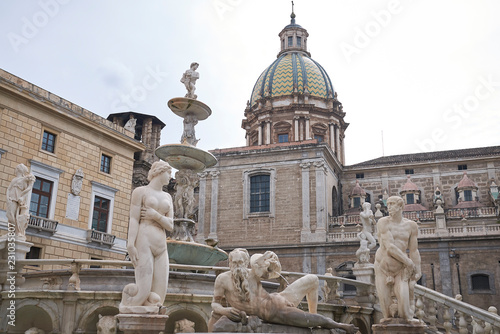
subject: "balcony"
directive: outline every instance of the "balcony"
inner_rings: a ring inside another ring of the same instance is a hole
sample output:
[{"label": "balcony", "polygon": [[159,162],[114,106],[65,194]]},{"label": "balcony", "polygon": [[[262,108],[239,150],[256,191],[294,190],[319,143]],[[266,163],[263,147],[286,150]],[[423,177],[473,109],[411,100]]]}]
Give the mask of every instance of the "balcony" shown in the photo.
[{"label": "balcony", "polygon": [[113,246],[116,236],[106,233],[95,230],[87,230],[87,242],[94,242],[98,243],[102,245]]},{"label": "balcony", "polygon": [[30,227],[39,231],[45,231],[50,233],[53,234],[55,233],[58,225],[58,221],[53,220],[46,218],[31,215],[29,220],[28,223],[28,227]]}]

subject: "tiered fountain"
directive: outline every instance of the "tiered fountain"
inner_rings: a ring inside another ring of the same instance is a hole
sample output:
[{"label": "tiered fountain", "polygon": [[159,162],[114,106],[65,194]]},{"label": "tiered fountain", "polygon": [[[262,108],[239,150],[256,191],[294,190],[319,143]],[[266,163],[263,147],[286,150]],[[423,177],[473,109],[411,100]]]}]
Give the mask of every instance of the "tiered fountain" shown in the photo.
[{"label": "tiered fountain", "polygon": [[199,76],[197,71],[198,63],[192,63],[190,69],[185,72],[181,80],[187,88],[187,96],[174,98],[168,101],[167,105],[175,115],[183,118],[184,129],[180,144],[169,144],[161,146],[156,149],[155,154],[161,159],[168,162],[172,167],[178,170],[175,175],[176,181],[176,192],[174,198],[174,229],[170,238],[167,242],[169,258],[172,263],[211,266],[220,261],[227,259],[227,254],[218,248],[194,242],[193,236],[196,230],[196,223],[193,219],[195,206],[194,191],[199,182],[198,173],[209,167],[214,166],[217,162],[216,158],[210,153],[195,147],[198,141],[195,135],[195,126],[199,121],[207,119],[211,114],[211,109],[205,104],[196,99],[195,90],[195,83]]}]

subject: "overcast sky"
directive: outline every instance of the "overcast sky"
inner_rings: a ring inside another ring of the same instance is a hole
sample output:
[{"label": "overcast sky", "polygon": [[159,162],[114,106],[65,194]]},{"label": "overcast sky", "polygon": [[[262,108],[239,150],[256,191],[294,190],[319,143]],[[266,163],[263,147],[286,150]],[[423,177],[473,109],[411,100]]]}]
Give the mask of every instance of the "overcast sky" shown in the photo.
[{"label": "overcast sky", "polygon": [[[179,80],[192,61],[199,62],[198,99],[211,107],[213,116],[197,124],[198,147],[205,149],[245,146],[245,134],[241,127],[244,110],[255,82],[263,70],[275,60],[280,46],[278,34],[290,21],[291,3],[287,0],[185,0],[181,1],[91,0],[1,0],[0,5],[0,67],[9,72],[102,116],[129,110],[154,115],[167,124],[162,133],[162,144],[179,142],[182,131],[182,120],[165,107],[168,100],[185,94],[185,88]],[[308,45],[312,58],[321,64],[328,73],[346,113],[345,121],[350,124],[346,132],[346,160],[350,164],[388,155],[500,145],[500,2],[493,0],[405,1],[345,0],[315,1],[295,0],[296,22],[309,31]]]}]

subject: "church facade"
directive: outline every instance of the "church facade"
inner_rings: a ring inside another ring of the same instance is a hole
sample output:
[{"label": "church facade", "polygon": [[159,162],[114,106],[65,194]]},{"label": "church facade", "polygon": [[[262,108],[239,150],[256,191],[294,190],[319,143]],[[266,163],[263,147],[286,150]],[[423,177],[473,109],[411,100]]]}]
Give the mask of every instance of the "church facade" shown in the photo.
[{"label": "church facade", "polygon": [[[359,213],[364,202],[369,202],[377,218],[387,214],[385,204],[388,196],[399,195],[405,200],[404,217],[418,221],[423,277],[419,283],[451,296],[462,294],[465,301],[486,308],[492,304],[500,308],[498,293],[500,286],[500,225],[498,221],[498,183],[500,179],[500,147],[491,147],[382,157],[350,166],[345,165],[344,141],[348,125],[344,120],[345,113],[326,71],[307,51],[307,30],[296,23],[293,12],[291,22],[279,34],[281,49],[276,58],[258,77],[244,112],[242,127],[246,132],[246,146],[212,150],[219,163],[201,174],[199,197],[198,241],[218,238],[220,247],[228,251],[239,246],[256,253],[271,249],[278,254],[285,270],[324,274],[329,267],[334,268],[339,276],[355,278],[352,269],[357,260],[355,254],[360,244],[356,234],[360,231]],[[344,287],[345,296],[349,295],[349,287]]]}]

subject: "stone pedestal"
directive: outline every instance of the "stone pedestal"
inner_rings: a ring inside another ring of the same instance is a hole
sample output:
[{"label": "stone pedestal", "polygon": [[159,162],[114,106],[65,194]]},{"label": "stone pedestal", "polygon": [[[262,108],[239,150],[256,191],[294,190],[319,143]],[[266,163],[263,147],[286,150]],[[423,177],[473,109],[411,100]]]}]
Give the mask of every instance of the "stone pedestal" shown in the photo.
[{"label": "stone pedestal", "polygon": [[[353,269],[353,273],[356,277],[356,280],[362,282],[372,284],[373,287],[375,283],[374,265],[370,263],[362,264],[356,263]],[[357,301],[360,306],[372,307],[376,299],[374,293],[374,289],[370,287],[357,287]]]},{"label": "stone pedestal", "polygon": [[[0,240],[0,260],[9,260],[4,264],[0,265],[0,291],[5,291],[9,290],[11,286],[19,286],[24,283],[24,277],[22,277],[22,272],[24,265],[18,264],[17,260],[24,260],[31,247],[33,244],[29,242],[20,240],[16,238],[5,235]],[[13,261],[12,257],[13,255],[16,261]],[[15,277],[15,279],[11,278]]]},{"label": "stone pedestal", "polygon": [[165,330],[165,324],[168,319],[168,315],[150,314],[117,314],[116,318],[118,322],[118,329],[125,334],[157,334],[160,332]]},{"label": "stone pedestal", "polygon": [[372,333],[375,334],[389,333],[392,334],[424,334],[425,332],[426,326],[416,319],[410,323],[402,319],[397,318],[383,321],[379,324],[372,325]]}]

